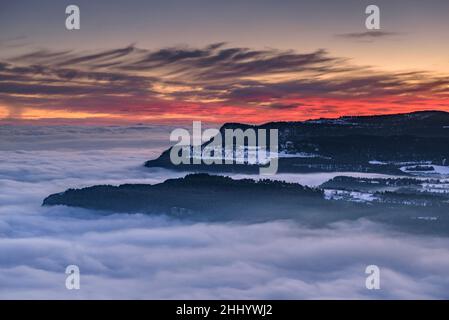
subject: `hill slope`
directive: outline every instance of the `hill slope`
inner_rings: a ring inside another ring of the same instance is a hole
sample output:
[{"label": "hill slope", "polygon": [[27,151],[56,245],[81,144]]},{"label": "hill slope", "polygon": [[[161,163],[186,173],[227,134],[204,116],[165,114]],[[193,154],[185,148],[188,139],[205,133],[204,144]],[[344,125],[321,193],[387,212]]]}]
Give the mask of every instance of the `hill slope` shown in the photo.
[{"label": "hill slope", "polygon": [[[323,119],[298,122],[276,122],[255,126],[233,123],[223,125],[220,130],[222,133],[226,129],[277,129],[279,133],[279,172],[318,172],[341,171],[374,172],[392,174],[409,174],[408,170],[400,170],[405,165],[420,164],[449,166],[449,113],[438,111],[422,111],[412,113],[391,115],[344,117],[333,119]],[[260,166],[247,164],[219,165],[173,165],[170,160],[170,148],[157,158],[146,162],[145,167],[161,167],[186,171],[225,172],[257,172]],[[206,142],[203,147],[208,146]]]}]

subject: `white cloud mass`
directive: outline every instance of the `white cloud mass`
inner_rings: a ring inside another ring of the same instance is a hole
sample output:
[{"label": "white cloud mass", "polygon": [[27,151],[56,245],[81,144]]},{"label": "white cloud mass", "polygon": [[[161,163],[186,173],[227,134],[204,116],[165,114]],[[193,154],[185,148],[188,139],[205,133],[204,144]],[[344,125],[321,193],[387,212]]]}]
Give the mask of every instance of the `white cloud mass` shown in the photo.
[{"label": "white cloud mass", "polygon": [[[382,225],[365,220],[337,223],[321,229],[309,229],[295,222],[275,220],[256,224],[219,223],[209,224],[174,220],[167,217],[130,214],[105,215],[82,209],[62,207],[41,207],[42,200],[49,194],[70,188],[96,184],[153,183],[184,174],[162,170],[146,169],[142,167],[144,161],[156,156],[164,146],[163,130],[151,128],[137,131],[131,128],[28,128],[10,127],[1,127],[2,139],[0,143],[0,298],[5,299],[94,299],[145,299],[260,299],[387,298],[414,299],[449,298],[449,238],[416,235],[394,232]],[[65,267],[72,264],[79,265],[81,272],[81,290],[68,291],[65,287]],[[365,267],[372,264],[379,265],[381,272],[381,290],[366,290],[365,285]],[[315,184],[316,177],[307,176]]]}]

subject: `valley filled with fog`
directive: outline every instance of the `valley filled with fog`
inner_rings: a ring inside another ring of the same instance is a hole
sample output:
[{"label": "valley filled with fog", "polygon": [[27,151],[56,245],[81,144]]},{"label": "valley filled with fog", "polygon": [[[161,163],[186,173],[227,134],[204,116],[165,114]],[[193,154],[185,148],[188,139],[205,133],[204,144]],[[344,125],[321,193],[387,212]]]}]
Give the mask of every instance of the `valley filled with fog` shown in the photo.
[{"label": "valley filled with fog", "polygon": [[[42,207],[42,201],[47,196],[67,189],[107,184],[140,183],[155,184],[170,178],[183,177],[186,173],[142,166],[144,162],[155,157],[168,146],[170,128],[138,126],[130,127],[34,127],[2,126],[0,132],[0,299],[64,298],[69,299],[137,298],[168,299],[307,299],[334,298],[449,298],[449,237],[403,233],[364,219],[335,222],[323,228],[309,228],[296,221],[274,219],[259,223],[245,223],[233,221],[210,223],[179,220],[163,215],[127,214],[112,214],[62,206]],[[338,175],[348,175],[360,177],[385,177],[378,174],[324,173],[292,174],[282,173],[275,178],[315,187]],[[65,267],[76,264],[81,270],[81,290],[67,290],[65,286]],[[365,267],[374,264],[381,269],[381,290],[365,289]],[[252,175],[236,174],[233,178],[248,178]]]}]

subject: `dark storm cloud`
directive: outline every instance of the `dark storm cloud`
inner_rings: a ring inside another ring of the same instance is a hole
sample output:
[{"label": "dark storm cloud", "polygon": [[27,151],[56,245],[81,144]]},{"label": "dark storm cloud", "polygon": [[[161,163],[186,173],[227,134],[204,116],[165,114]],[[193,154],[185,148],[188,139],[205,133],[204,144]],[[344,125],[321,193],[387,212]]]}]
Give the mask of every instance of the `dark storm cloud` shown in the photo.
[{"label": "dark storm cloud", "polygon": [[339,37],[351,39],[365,39],[382,38],[400,35],[400,33],[396,32],[390,32],[384,31],[374,30],[372,31],[359,32],[353,33],[348,33],[338,34],[335,36]]},{"label": "dark storm cloud", "polygon": [[446,87],[449,83],[449,78],[444,78],[434,81],[432,80],[420,83],[409,84],[406,81],[411,79],[405,79],[393,74],[391,75],[382,75],[350,78],[346,77],[340,79],[300,80],[289,81],[272,84],[273,83],[265,84],[260,83],[243,87],[237,87],[231,88],[227,94],[227,98],[234,101],[242,100],[249,101],[265,100],[268,97],[277,98],[293,96],[341,97],[344,96],[349,97],[354,94],[360,97],[370,98],[371,97],[382,97],[388,95],[394,96],[399,95],[433,91],[442,93],[447,91]]},{"label": "dark storm cloud", "polygon": [[[168,103],[161,103],[162,100],[179,102],[217,99],[242,106],[249,102],[269,102],[274,105],[289,105],[281,99],[310,97],[351,99],[355,96],[365,98],[414,94],[446,95],[449,82],[449,77],[434,77],[423,72],[406,72],[398,73],[376,72],[367,67],[352,66],[347,59],[331,56],[327,51],[322,49],[307,53],[271,49],[255,50],[247,48],[229,47],[224,43],[216,43],[202,48],[174,47],[151,51],[137,48],[133,45],[114,49],[90,53],[78,53],[70,50],[60,51],[38,50],[0,62],[0,99],[13,106],[16,102],[27,106],[38,105],[70,105],[67,101],[77,98],[77,109],[87,102],[92,110],[102,111],[107,102],[111,112],[119,112],[121,102],[136,108],[147,109],[167,108]],[[382,37],[392,34],[375,32],[366,37]],[[167,91],[157,91],[155,84],[173,88]],[[364,37],[366,35],[347,34],[353,38]],[[107,96],[118,96],[115,101]],[[184,86],[182,90],[175,89]]]},{"label": "dark storm cloud", "polygon": [[272,103],[274,104],[269,104],[268,107],[272,109],[281,110],[288,110],[295,109],[299,107],[303,106],[303,105],[299,103],[286,104],[276,103]]},{"label": "dark storm cloud", "polygon": [[[301,71],[311,69],[318,70],[324,67],[323,71],[329,71],[335,68],[338,63],[343,63],[343,59],[332,57],[324,50],[319,50],[310,53],[302,54],[291,51],[281,51],[272,49],[264,50],[251,50],[247,48],[226,48],[224,43],[217,43],[200,49],[183,47],[176,47],[166,48],[155,51],[142,50],[131,46],[85,55],[81,54],[76,55],[70,51],[51,52],[47,50],[40,50],[11,59],[16,62],[24,62],[31,65],[51,65],[55,67],[85,65],[91,68],[99,67],[121,70],[122,72],[131,71],[153,70],[159,68],[168,68],[171,73],[176,72],[182,73],[187,72],[207,78],[220,77],[224,76],[229,77],[253,76],[267,73]],[[53,59],[51,64],[49,58]]]},{"label": "dark storm cloud", "polygon": [[60,51],[53,51],[42,49],[41,50],[37,50],[26,54],[21,55],[10,60],[17,61],[34,63],[38,63],[43,61],[41,60],[52,59],[53,59],[66,56],[72,52],[70,50]]},{"label": "dark storm cloud", "polygon": [[[52,95],[79,95],[87,93],[98,95],[107,94],[125,94],[130,93],[130,89],[118,87],[100,86],[85,86],[79,85],[75,86],[65,85],[51,85],[29,84],[22,84],[18,85],[12,82],[0,82],[0,92],[7,94],[26,94],[31,95],[35,94]],[[139,90],[132,89],[131,92],[137,93]]]},{"label": "dark storm cloud", "polygon": [[111,50],[89,55],[85,55],[64,61],[58,64],[62,66],[83,63],[90,62],[107,61],[113,59],[124,57],[128,55],[133,52],[135,46],[127,46],[129,47]]},{"label": "dark storm cloud", "polygon": [[68,94],[106,93],[114,94],[135,92],[147,92],[151,84],[151,78],[112,72],[83,71],[83,69],[69,68],[60,68],[52,66],[38,65],[15,66],[9,63],[0,63],[0,87],[2,93],[43,94]]}]

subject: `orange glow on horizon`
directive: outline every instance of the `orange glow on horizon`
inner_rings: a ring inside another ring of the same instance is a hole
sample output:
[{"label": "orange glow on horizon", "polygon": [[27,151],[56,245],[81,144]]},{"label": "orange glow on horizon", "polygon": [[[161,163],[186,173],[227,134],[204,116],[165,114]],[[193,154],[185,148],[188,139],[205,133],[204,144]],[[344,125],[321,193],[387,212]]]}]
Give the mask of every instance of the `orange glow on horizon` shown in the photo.
[{"label": "orange glow on horizon", "polygon": [[0,106],[0,119],[3,119],[8,117],[9,116],[9,112],[7,108],[2,106]]},{"label": "orange glow on horizon", "polygon": [[55,118],[60,119],[78,119],[101,118],[119,118],[121,116],[107,113],[92,113],[76,111],[62,110],[50,110],[40,109],[28,108],[23,110],[20,115],[20,119],[27,120],[34,120]]},{"label": "orange glow on horizon", "polygon": [[[143,112],[130,114],[59,110],[53,110],[26,108],[21,111],[19,120],[14,118],[14,122],[27,121],[40,121],[44,120],[49,123],[58,123],[65,120],[84,120],[88,124],[103,123],[120,124],[140,122],[147,123],[166,124],[199,120],[211,123],[240,122],[257,124],[278,121],[300,121],[321,118],[336,118],[342,116],[351,116],[385,114],[405,113],[414,111],[433,110],[449,111],[449,104],[439,100],[433,101],[425,100],[399,104],[395,101],[389,101],[389,99],[381,99],[371,102],[353,100],[321,99],[317,98],[299,102],[295,108],[295,101],[283,101],[293,106],[285,110],[270,107],[268,103],[257,106],[236,106],[232,105],[220,106],[190,106],[182,109],[172,108],[163,112]],[[0,106],[0,119],[5,120],[9,115],[8,109]]]}]

